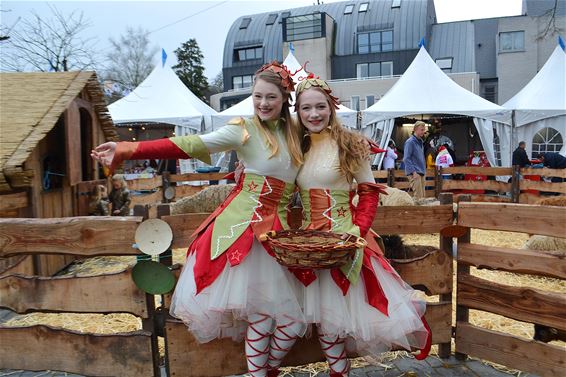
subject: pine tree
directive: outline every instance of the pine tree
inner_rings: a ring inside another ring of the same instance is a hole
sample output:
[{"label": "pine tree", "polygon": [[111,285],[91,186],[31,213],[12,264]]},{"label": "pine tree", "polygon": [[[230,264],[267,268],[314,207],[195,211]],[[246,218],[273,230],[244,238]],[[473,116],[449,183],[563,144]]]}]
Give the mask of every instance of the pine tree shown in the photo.
[{"label": "pine tree", "polygon": [[182,44],[179,48],[174,51],[178,60],[178,64],[172,67],[183,83],[199,98],[205,100],[204,93],[208,87],[208,83],[204,74],[204,68],[202,64],[203,56],[196,39],[192,38]]}]

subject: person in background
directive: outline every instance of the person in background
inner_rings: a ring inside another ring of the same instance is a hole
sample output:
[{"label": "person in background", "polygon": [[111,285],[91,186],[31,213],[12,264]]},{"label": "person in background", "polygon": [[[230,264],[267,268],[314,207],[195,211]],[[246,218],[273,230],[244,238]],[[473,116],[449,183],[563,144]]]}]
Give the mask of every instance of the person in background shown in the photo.
[{"label": "person in background", "polygon": [[527,144],[523,141],[521,141],[518,146],[514,151],[512,155],[512,164],[513,166],[517,165],[523,168],[531,165],[531,163],[528,157],[525,149]]},{"label": "person in background", "polygon": [[[543,166],[553,169],[566,169],[566,157],[558,153],[552,152],[548,152],[544,153],[538,155],[538,158]],[[560,177],[552,177],[551,182],[555,183],[564,182],[564,179]]]},{"label": "person in background", "polygon": [[[375,183],[371,169],[368,143],[373,151],[378,151],[360,135],[343,127],[337,117],[338,99],[331,94],[331,89],[325,81],[310,76],[297,86],[295,110],[304,133],[303,143],[304,163],[297,177],[304,213],[303,229],[334,232],[363,237],[367,240],[367,246],[359,249],[354,257],[345,266],[329,269],[303,269],[304,273],[315,271],[309,284],[303,287],[303,310],[308,322],[317,325],[320,344],[329,364],[331,377],[349,376],[350,364],[346,356],[345,343],[347,338],[358,354],[379,357],[381,353],[397,346],[407,349],[416,348],[423,351],[415,357],[421,359],[427,356],[430,332],[423,318],[425,302],[415,297],[413,289],[401,279],[385,258],[371,227],[375,217],[380,194],[384,187]],[[356,193],[359,198],[357,206],[352,205]]]},{"label": "person in background", "polygon": [[398,157],[395,144],[393,140],[390,140],[388,143],[383,162],[383,169],[386,170],[391,169],[395,169],[395,161]]},{"label": "person in background", "polygon": [[[454,166],[453,160],[445,144],[444,146],[439,147],[439,150],[435,162],[436,168],[440,170],[440,169]],[[445,179],[450,179],[452,175],[448,174],[442,174],[442,178]]]},{"label": "person in background", "polygon": [[112,190],[110,193],[109,198],[111,205],[111,212],[112,216],[127,216],[130,214],[131,194],[127,187],[127,182],[122,174],[114,174],[112,178]]},{"label": "person in background", "polygon": [[107,190],[106,186],[102,185],[97,185],[93,187],[91,194],[91,198],[89,204],[89,216],[109,216],[109,202],[108,197]]},{"label": "person in background", "polygon": [[420,199],[424,197],[425,182],[424,178],[425,172],[425,166],[424,143],[423,138],[426,131],[426,124],[421,121],[417,121],[414,125],[412,135],[405,143],[404,148],[405,175],[409,178],[410,186],[414,199]]},{"label": "person in background", "polygon": [[435,167],[435,158],[436,160],[435,152],[433,147],[428,147],[428,148],[425,154],[426,156],[426,168],[429,169],[434,169]]}]

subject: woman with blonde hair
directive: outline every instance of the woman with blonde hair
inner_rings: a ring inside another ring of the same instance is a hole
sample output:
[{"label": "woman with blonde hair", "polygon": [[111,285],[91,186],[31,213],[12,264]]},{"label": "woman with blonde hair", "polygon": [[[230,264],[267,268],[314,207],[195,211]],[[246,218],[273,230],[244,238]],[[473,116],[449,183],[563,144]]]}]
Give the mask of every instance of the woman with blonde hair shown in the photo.
[{"label": "woman with blonde hair", "polygon": [[[358,353],[375,355],[399,346],[409,350],[418,349],[424,350],[417,358],[425,358],[430,348],[430,332],[424,320],[425,303],[417,299],[412,288],[402,280],[385,258],[370,228],[374,219],[382,187],[375,183],[370,164],[368,143],[363,136],[345,129],[336,117],[338,99],[331,94],[331,89],[325,81],[311,77],[297,85],[295,109],[305,135],[303,146],[305,162],[297,177],[297,183],[300,188],[304,219],[303,228],[329,231],[365,237],[368,246],[357,251],[353,259],[346,265],[328,270],[317,270],[313,281],[304,290],[303,299],[304,314],[308,322],[317,325],[320,343],[330,366],[330,377],[347,376],[350,368],[350,363],[346,357],[345,338],[351,339]],[[351,202],[356,193],[359,198],[357,207]]]},{"label": "woman with blonde hair", "polygon": [[89,216],[109,216],[109,203],[106,186],[102,185],[97,185],[92,188],[91,197],[89,203]]},{"label": "woman with blonde hair", "polygon": [[195,231],[196,237],[189,247],[187,259],[174,293],[170,312],[173,316],[182,319],[199,342],[207,342],[216,338],[229,337],[240,339],[244,336],[249,375],[257,377],[277,374],[277,368],[297,337],[304,334],[306,325],[299,301],[296,296],[295,278],[291,272],[277,263],[272,254],[257,238],[265,232],[287,228],[287,207],[295,188],[294,182],[302,160],[300,141],[302,136],[298,127],[291,119],[289,108],[290,93],[294,90],[292,75],[285,67],[276,62],[262,66],[256,73],[252,93],[255,114],[251,119],[236,118],[215,132],[139,143],[106,143],[96,148],[92,154],[95,159],[113,167],[126,159],[145,159],[196,158],[210,164],[210,154],[234,149],[246,168],[235,188],[220,207]]},{"label": "woman with blonde hair", "polygon": [[112,177],[112,189],[110,193],[109,198],[111,205],[111,212],[112,216],[126,216],[130,215],[131,194],[127,187],[127,183],[123,174],[114,174]]}]

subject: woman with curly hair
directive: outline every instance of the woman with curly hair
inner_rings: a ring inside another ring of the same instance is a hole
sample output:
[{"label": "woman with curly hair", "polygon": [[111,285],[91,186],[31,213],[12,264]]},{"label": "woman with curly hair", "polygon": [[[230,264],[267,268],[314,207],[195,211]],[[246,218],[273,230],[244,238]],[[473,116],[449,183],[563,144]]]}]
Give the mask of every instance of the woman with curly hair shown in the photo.
[{"label": "woman with curly hair", "polygon": [[[298,114],[299,122],[305,134],[302,145],[305,161],[297,177],[297,183],[300,189],[305,221],[302,228],[330,231],[364,237],[368,246],[358,250],[353,258],[347,265],[329,270],[316,270],[314,279],[303,290],[303,310],[308,323],[317,324],[320,343],[331,370],[330,376],[347,376],[350,368],[345,349],[345,338],[351,339],[358,353],[376,355],[397,346],[407,349],[422,349],[419,359],[426,357],[430,344],[430,332],[424,320],[425,303],[415,298],[413,289],[401,279],[385,258],[370,228],[375,216],[382,186],[376,184],[371,169],[369,158],[371,144],[362,136],[344,128],[335,115],[339,100],[331,94],[331,89],[325,81],[310,76],[297,86],[295,110]],[[357,207],[351,202],[356,193],[359,198]]]},{"label": "woman with curly hair", "polygon": [[236,186],[227,198],[195,232],[196,237],[189,247],[187,258],[172,299],[171,314],[185,322],[192,333],[200,342],[207,342],[217,338],[230,337],[236,340],[245,337],[245,349],[249,373],[256,377],[275,375],[282,359],[297,337],[303,335],[307,326],[296,293],[296,280],[292,272],[278,264],[269,249],[257,238],[267,231],[287,228],[287,206],[294,191],[296,175],[302,163],[302,153],[300,147],[301,134],[297,126],[291,119],[289,108],[290,93],[294,90],[292,75],[284,65],[275,62],[262,66],[256,73],[252,94],[255,115],[250,119],[237,118],[213,133],[133,143],[106,143],[99,146],[92,152],[93,157],[104,164],[114,167],[125,159],[177,159],[196,158],[210,164],[210,154],[233,149],[246,167]]}]

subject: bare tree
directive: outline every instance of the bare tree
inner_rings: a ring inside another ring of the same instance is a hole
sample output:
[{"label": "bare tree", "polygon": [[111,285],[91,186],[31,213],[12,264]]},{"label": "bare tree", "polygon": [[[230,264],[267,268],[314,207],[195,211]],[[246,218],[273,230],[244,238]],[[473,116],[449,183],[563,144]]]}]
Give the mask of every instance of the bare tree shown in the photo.
[{"label": "bare tree", "polygon": [[565,29],[558,26],[556,21],[557,16],[558,0],[554,0],[554,4],[552,8],[549,9],[539,17],[548,19],[545,21],[546,25],[543,31],[541,31],[537,37],[538,41],[544,39],[548,36],[552,37],[553,36],[561,34]]},{"label": "bare tree", "polygon": [[75,11],[69,14],[63,14],[56,7],[49,5],[51,12],[51,18],[41,16],[35,12],[31,12],[31,17],[20,21],[10,29],[2,32],[4,40],[0,46],[0,64],[2,69],[18,71],[28,70],[41,71],[61,71],[93,69],[95,64],[93,49],[96,38],[84,38],[81,34],[92,25],[82,14]]},{"label": "bare tree", "polygon": [[128,27],[125,34],[120,36],[118,40],[110,38],[111,50],[107,55],[108,63],[104,76],[106,80],[109,80],[120,86],[122,91],[131,91],[136,87],[150,74],[154,67],[152,60],[156,55],[158,51],[158,46],[150,46],[150,41],[148,36],[148,32],[140,27],[136,28]]}]

